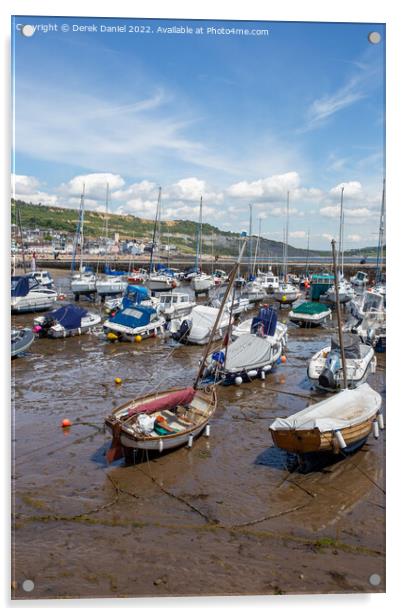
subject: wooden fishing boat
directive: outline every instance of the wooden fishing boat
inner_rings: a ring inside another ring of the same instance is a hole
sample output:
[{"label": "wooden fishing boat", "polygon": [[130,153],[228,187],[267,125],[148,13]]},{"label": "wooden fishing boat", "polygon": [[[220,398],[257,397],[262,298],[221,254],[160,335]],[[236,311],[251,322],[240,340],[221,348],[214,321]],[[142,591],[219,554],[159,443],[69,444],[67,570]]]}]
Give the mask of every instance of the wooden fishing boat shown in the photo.
[{"label": "wooden fishing boat", "polygon": [[161,452],[179,447],[186,444],[191,446],[192,442],[206,427],[216,408],[217,401],[215,389],[211,388],[197,390],[192,387],[184,388],[173,388],[162,392],[150,394],[130,401],[115,409],[105,420],[106,427],[113,434],[113,442],[107,456],[109,462],[124,456],[128,459],[131,452],[126,450],[141,449]]},{"label": "wooden fishing boat", "polygon": [[274,421],[269,428],[274,444],[278,447],[292,453],[302,454],[317,452],[349,453],[364,444],[372,431],[377,438],[380,430],[384,427],[382,415],[380,411],[382,399],[380,395],[366,383],[353,390],[345,390],[307,408],[287,418],[279,418]]}]

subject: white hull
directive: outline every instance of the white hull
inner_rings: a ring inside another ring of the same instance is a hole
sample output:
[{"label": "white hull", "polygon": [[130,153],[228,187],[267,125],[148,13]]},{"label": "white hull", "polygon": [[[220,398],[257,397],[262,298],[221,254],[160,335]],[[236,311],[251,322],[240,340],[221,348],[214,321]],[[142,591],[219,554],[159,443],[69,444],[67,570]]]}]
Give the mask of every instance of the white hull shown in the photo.
[{"label": "white hull", "polygon": [[[47,336],[51,338],[63,338],[72,336],[81,335],[88,333],[94,327],[101,323],[101,316],[97,315],[93,313],[89,313],[82,318],[80,327],[72,329],[67,329],[63,326],[61,324],[57,324],[51,327],[47,331]],[[45,317],[41,317],[33,321],[37,325],[41,325]]]},{"label": "white hull", "polygon": [[108,320],[104,322],[103,327],[106,334],[113,333],[123,340],[133,342],[136,336],[141,336],[142,339],[163,335],[165,331],[165,324],[166,322],[164,318],[158,318],[146,325],[134,328],[114,323]]},{"label": "white hull", "polygon": [[213,276],[196,276],[191,280],[191,284],[196,294],[197,293],[204,293],[208,291],[215,286]]},{"label": "white hull", "polygon": [[23,312],[31,312],[47,310],[53,306],[57,299],[57,292],[50,289],[42,289],[44,290],[31,291],[27,296],[21,297],[15,297],[11,298],[11,310],[16,313]]},{"label": "white hull", "polygon": [[[376,358],[373,349],[363,345],[365,353],[362,358],[358,358],[354,359],[346,358],[346,369],[348,388],[355,388],[366,381],[370,371],[375,373],[376,365]],[[327,346],[316,353],[309,362],[307,373],[310,381],[316,388],[328,391],[335,391],[343,386],[343,381],[342,360],[340,360],[340,369],[335,373],[334,377],[336,385],[335,388],[331,388],[323,387],[319,382],[319,377],[326,366],[326,358],[331,350],[331,346]]]},{"label": "white hull", "polygon": [[100,296],[105,295],[111,295],[120,293],[124,293],[126,289],[128,284],[126,280],[122,280],[121,278],[114,278],[110,280],[106,279],[96,281],[96,291]]}]

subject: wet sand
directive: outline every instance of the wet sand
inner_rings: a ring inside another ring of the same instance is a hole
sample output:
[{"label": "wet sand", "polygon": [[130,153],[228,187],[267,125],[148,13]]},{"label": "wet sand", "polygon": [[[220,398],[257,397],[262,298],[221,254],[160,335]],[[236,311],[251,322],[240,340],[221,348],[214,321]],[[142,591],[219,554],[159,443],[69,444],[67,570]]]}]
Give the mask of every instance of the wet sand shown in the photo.
[{"label": "wet sand", "polygon": [[[287,360],[263,381],[218,389],[218,410],[211,421],[211,437],[200,436],[191,449],[184,448],[159,456],[137,458],[135,466],[125,466],[123,460],[108,466],[104,457],[112,439],[103,431],[103,420],[113,407],[152,388],[191,384],[203,348],[178,345],[168,340],[146,340],[140,344],[111,343],[94,334],[58,340],[37,339],[28,353],[12,362],[14,388],[14,463],[13,596],[18,599],[265,594],[374,592],[385,591],[385,431],[377,441],[371,436],[359,452],[301,474],[286,454],[273,447],[268,428],[274,417],[290,415],[325,396],[311,389],[306,375],[307,359],[329,339],[330,331],[322,329],[302,330],[290,324]],[[385,398],[385,355],[378,354],[377,372],[368,381]],[[33,314],[12,317],[19,326],[32,324]],[[29,578],[35,585],[31,592],[24,591],[21,584]],[[66,287],[66,273],[59,272],[57,286]],[[68,431],[59,426],[64,417],[74,423]],[[382,578],[376,587],[368,580],[373,573]],[[113,383],[116,376],[123,378],[122,386]]]}]

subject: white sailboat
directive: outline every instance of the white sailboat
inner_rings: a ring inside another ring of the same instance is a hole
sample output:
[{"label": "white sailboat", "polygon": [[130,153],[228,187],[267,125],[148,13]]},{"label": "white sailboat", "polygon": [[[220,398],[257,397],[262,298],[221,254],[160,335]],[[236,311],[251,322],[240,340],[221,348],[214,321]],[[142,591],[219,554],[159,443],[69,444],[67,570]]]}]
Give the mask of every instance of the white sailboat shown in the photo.
[{"label": "white sailboat", "polygon": [[[96,292],[102,299],[106,296],[122,294],[124,293],[128,285],[126,272],[111,270],[108,264],[105,267],[105,274],[96,280]],[[108,213],[109,191],[109,184],[107,184],[106,195],[106,214],[105,225],[106,233],[105,231],[106,241],[108,238]]]},{"label": "white sailboat", "polygon": [[201,271],[202,253],[202,226],[203,222],[202,215],[202,195],[200,201],[199,224],[197,238],[196,259],[196,263],[195,265],[197,270],[201,270],[191,280],[191,285],[196,295],[204,294],[208,293],[210,289],[214,287],[215,284],[214,277],[205,273]]},{"label": "white sailboat", "polygon": [[153,234],[149,268],[149,276],[145,283],[151,292],[165,292],[174,289],[180,285],[180,281],[165,267],[155,271],[154,262],[155,250],[159,253],[159,249],[161,238],[161,198],[162,190],[160,186],[159,189]]},{"label": "white sailboat", "polygon": [[276,301],[277,301],[281,304],[293,304],[300,296],[299,290],[293,285],[288,282],[288,248],[289,226],[289,190],[287,193],[286,218],[286,226],[284,244],[284,279],[282,283],[280,283],[278,288],[273,294]]},{"label": "white sailboat", "polygon": [[96,292],[96,276],[92,270],[87,270],[83,265],[84,235],[84,209],[85,189],[85,185],[84,183],[80,201],[79,220],[75,243],[72,264],[72,271],[74,272],[75,256],[78,245],[80,250],[80,261],[79,272],[76,273],[72,273],[71,285],[71,289],[77,301],[79,298],[80,294],[92,294]]}]

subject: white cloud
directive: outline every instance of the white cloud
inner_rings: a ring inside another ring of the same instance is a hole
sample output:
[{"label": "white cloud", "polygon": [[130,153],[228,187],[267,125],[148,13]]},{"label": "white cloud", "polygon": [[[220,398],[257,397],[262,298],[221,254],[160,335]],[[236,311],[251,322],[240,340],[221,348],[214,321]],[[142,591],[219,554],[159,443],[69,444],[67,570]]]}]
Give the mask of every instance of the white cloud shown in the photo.
[{"label": "white cloud", "polygon": [[200,197],[202,196],[204,201],[208,201],[216,203],[218,202],[222,202],[223,198],[223,193],[217,193],[209,189],[206,182],[195,177],[188,177],[180,180],[167,188],[167,193],[168,197],[174,199],[176,198],[185,201],[200,201]]},{"label": "white cloud", "polygon": [[348,181],[350,182],[345,182],[337,185],[329,190],[329,195],[340,199],[341,192],[342,186],[344,189],[344,198],[353,199],[361,199],[363,196],[363,189],[361,183],[358,181]]},{"label": "white cloud", "polygon": [[357,234],[350,234],[349,236],[348,234],[346,239],[352,242],[359,242],[363,239],[362,236],[361,236]]},{"label": "white cloud", "polygon": [[110,193],[115,190],[122,188],[124,186],[125,182],[120,175],[109,173],[93,173],[91,174],[81,175],[73,177],[69,182],[61,185],[60,190],[62,193],[76,197],[81,195],[85,184],[85,193],[86,197],[98,200],[106,200],[106,188],[108,183]]},{"label": "white cloud", "polygon": [[58,205],[58,196],[38,189],[41,185],[40,181],[33,176],[11,174],[11,194],[14,199],[36,204],[53,205]]},{"label": "white cloud", "polygon": [[236,183],[228,187],[227,194],[233,197],[246,199],[264,198],[275,201],[285,198],[287,191],[295,190],[300,184],[300,178],[297,172],[292,171],[281,175],[275,175],[265,178],[256,180],[251,182],[243,181]]},{"label": "white cloud", "polygon": [[306,233],[305,231],[301,230],[297,231],[290,231],[289,233],[289,237],[292,238],[298,239],[305,238],[307,234]]},{"label": "white cloud", "polygon": [[332,241],[332,239],[335,239],[333,235],[327,233],[323,233],[322,235],[321,233],[321,237],[329,241]]}]

